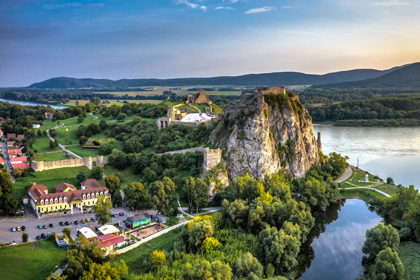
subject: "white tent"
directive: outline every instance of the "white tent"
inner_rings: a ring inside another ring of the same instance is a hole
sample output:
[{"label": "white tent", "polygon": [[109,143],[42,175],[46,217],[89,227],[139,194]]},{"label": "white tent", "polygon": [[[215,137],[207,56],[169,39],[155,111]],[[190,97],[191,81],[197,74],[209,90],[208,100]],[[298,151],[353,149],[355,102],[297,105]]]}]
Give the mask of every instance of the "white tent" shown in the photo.
[{"label": "white tent", "polygon": [[79,231],[86,239],[90,239],[98,236],[97,235],[92,229],[91,229],[87,227],[82,227],[84,228],[79,229]]},{"label": "white tent", "polygon": [[118,234],[120,230],[119,230],[113,225],[105,225],[103,226],[99,228],[98,227],[99,233],[100,231],[103,235],[112,233],[114,234]]}]

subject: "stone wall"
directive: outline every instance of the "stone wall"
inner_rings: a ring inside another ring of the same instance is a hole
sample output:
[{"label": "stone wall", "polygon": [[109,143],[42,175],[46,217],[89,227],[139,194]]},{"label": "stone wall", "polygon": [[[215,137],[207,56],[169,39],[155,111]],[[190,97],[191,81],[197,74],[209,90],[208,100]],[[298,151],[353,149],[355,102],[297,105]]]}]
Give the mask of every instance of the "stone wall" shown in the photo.
[{"label": "stone wall", "polygon": [[88,157],[78,159],[74,159],[55,161],[38,161],[40,162],[34,161],[32,162],[31,167],[35,172],[40,172],[42,171],[56,169],[68,167],[76,167],[85,166],[90,169],[92,169],[93,165],[93,161],[96,161],[96,165],[103,166],[108,163],[108,158],[104,158],[103,156],[97,156],[96,158]]},{"label": "stone wall", "polygon": [[222,156],[222,150],[220,149],[216,149],[204,148],[202,149],[203,155],[203,171],[204,173],[209,170],[210,170],[215,167],[221,162]]}]

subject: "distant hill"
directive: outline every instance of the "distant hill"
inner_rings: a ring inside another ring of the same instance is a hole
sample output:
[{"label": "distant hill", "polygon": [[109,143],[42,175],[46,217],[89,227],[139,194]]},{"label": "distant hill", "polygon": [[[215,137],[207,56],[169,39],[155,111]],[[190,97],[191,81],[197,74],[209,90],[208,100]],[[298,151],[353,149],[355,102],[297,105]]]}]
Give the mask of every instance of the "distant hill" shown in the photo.
[{"label": "distant hill", "polygon": [[410,89],[420,89],[420,62],[401,67],[384,75],[375,78],[362,80],[361,81],[345,82],[337,84],[329,84],[320,86],[323,88],[394,88],[399,89],[403,88]]},{"label": "distant hill", "polygon": [[330,73],[322,75],[317,75],[294,72],[283,72],[256,74],[250,74],[238,76],[225,76],[205,78],[187,78],[165,79],[123,79],[114,81],[105,79],[92,79],[86,78],[82,79],[63,77],[54,78],[41,82],[30,85],[29,88],[55,89],[104,89],[137,87],[158,86],[176,86],[217,85],[257,86],[270,85],[312,85],[335,84],[375,78],[379,77],[397,70],[404,66],[386,70],[360,69]]}]

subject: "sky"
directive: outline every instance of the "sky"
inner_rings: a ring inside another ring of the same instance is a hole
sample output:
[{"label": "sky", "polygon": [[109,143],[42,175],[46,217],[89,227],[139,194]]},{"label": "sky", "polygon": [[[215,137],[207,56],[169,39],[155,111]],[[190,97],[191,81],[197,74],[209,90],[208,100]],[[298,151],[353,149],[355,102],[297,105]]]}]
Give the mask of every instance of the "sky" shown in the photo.
[{"label": "sky", "polygon": [[289,71],[317,74],[360,68],[386,69],[405,64],[420,61],[420,1],[414,0],[112,0],[107,1],[49,0],[0,0],[0,87],[27,86],[53,77],[104,78],[108,79],[206,77]]}]

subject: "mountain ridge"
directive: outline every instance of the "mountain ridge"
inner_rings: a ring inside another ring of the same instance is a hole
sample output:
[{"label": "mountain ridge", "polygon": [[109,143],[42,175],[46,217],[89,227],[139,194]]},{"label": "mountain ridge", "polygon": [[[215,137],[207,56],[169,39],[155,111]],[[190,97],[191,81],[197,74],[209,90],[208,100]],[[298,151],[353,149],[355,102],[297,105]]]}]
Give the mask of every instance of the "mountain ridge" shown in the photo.
[{"label": "mountain ridge", "polygon": [[400,66],[384,70],[368,69],[356,69],[329,73],[320,75],[316,74],[307,74],[299,72],[278,72],[255,74],[248,74],[236,76],[220,76],[216,77],[159,79],[152,78],[148,79],[124,79],[116,80],[104,79],[82,78],[56,77],[37,83],[32,84],[27,88],[54,89],[84,89],[88,88],[95,89],[125,88],[132,87],[163,86],[168,86],[225,85],[250,86],[263,85],[311,85],[338,84],[344,82],[351,82],[360,80],[371,79],[379,77],[408,66],[412,64]]}]

